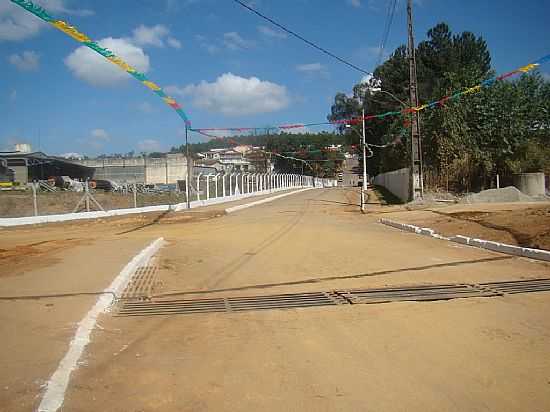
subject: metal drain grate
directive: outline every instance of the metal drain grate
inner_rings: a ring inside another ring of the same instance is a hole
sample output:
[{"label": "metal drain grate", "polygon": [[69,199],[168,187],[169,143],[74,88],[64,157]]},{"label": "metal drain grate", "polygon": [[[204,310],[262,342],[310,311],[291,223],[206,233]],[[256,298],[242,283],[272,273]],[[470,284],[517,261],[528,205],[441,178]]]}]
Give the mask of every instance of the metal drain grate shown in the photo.
[{"label": "metal drain grate", "polygon": [[545,279],[541,279],[523,280],[517,281],[499,282],[483,283],[479,285],[485,288],[489,288],[500,293],[512,294],[521,293],[537,292],[546,291],[550,291],[550,277]]},{"label": "metal drain grate", "polygon": [[450,284],[379,288],[324,292],[312,292],[270,295],[186,300],[187,299],[163,300],[157,299],[145,301],[122,301],[116,316],[141,316],[227,312],[235,312],[277,309],[287,309],[358,304],[370,304],[405,301],[432,301],[476,297],[492,297],[518,293],[550,291],[550,279],[534,279],[529,280],[472,284]]},{"label": "metal drain grate", "polygon": [[137,269],[130,282],[122,294],[121,299],[125,300],[140,299],[148,298],[152,295],[155,288],[159,283],[156,277],[156,273],[158,268],[156,265],[148,265],[146,266],[142,266]]},{"label": "metal drain grate", "polygon": [[349,303],[344,299],[338,300],[333,293],[317,292],[311,292],[307,293],[270,295],[260,296],[219,298],[209,299],[181,300],[158,300],[138,302],[124,302],[117,315],[127,316],[180,314],[220,312],[235,312],[257,310],[300,308],[322,306],[331,306]]},{"label": "metal drain grate", "polygon": [[438,285],[407,287],[395,287],[375,289],[353,290],[341,293],[345,296],[354,304],[382,303],[386,302],[409,301],[430,301],[472,297],[488,297],[501,295],[498,292],[477,288],[473,285]]}]

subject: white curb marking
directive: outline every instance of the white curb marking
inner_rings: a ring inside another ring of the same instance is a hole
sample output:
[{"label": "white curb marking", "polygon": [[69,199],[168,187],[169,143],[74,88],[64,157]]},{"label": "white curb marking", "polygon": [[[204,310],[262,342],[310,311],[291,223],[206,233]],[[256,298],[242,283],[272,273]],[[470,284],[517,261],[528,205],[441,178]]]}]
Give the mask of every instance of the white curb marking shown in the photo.
[{"label": "white curb marking", "polygon": [[525,257],[538,260],[550,261],[550,251],[541,249],[527,248],[503,243],[472,238],[461,235],[457,235],[449,237],[445,237],[436,233],[433,229],[427,228],[423,228],[413,225],[396,222],[386,219],[380,219],[379,222],[386,225],[402,230],[433,237],[438,239],[451,241],[453,242],[506,254]]},{"label": "white curb marking", "polygon": [[[38,409],[39,412],[55,412],[62,406],[69,381],[71,373],[77,369],[79,360],[83,353],[85,348],[90,341],[90,336],[96,324],[97,319],[99,315],[108,311],[112,301],[112,296],[105,294],[100,297],[92,308],[79,323],[77,330],[72,340],[69,345],[69,349],[46,385],[46,389]],[[161,248],[164,243],[164,238],[158,238],[132,259],[122,270],[105,291],[106,292],[114,292],[117,296],[122,292],[130,280],[136,269],[144,264]]]},{"label": "white curb marking", "polygon": [[304,188],[306,189],[297,190],[289,193],[285,193],[280,195],[275,196],[264,199],[258,201],[232,207],[225,209],[226,214],[227,213],[231,213],[240,210],[244,209],[261,204],[267,203],[278,199],[284,197],[302,192],[313,189],[314,188]]}]

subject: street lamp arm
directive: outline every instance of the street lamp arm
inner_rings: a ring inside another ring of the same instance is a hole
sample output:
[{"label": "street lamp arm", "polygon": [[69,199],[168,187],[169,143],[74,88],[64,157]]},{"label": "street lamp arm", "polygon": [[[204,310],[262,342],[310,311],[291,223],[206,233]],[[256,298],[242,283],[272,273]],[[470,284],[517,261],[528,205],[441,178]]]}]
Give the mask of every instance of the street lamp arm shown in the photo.
[{"label": "street lamp arm", "polygon": [[404,102],[391,93],[387,91],[379,89],[378,88],[375,92],[379,93],[383,93],[388,95],[394,99],[394,100],[398,102],[404,107],[408,107],[408,105]]}]

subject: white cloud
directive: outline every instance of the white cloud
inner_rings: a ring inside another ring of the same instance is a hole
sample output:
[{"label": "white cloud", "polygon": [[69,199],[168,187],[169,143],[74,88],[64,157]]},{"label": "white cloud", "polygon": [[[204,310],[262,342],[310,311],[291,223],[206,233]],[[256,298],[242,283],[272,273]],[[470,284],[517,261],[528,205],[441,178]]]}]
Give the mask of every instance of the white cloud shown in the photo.
[{"label": "white cloud", "polygon": [[243,39],[237,32],[227,32],[223,34],[223,43],[227,49],[232,50],[238,50],[247,49],[252,47],[256,44],[252,41]]},{"label": "white cloud", "polygon": [[200,47],[204,49],[210,54],[214,54],[218,53],[221,49],[221,48],[209,41],[207,37],[203,35],[198,35],[198,34],[194,36],[195,40],[199,43]]},{"label": "white cloud", "polygon": [[68,159],[79,159],[77,160],[83,159],[84,156],[82,154],[74,152],[67,152],[69,153],[64,153],[59,155],[59,157],[60,157]]},{"label": "white cloud", "polygon": [[179,49],[182,47],[181,42],[175,38],[171,37],[170,36],[167,40],[168,45],[174,48]]},{"label": "white cloud", "polygon": [[108,133],[103,129],[93,129],[90,134],[92,137],[98,140],[106,141],[110,141],[110,137]]},{"label": "white cloud", "polygon": [[94,129],[90,131],[90,135],[85,138],[81,138],[77,139],[77,143],[84,144],[91,147],[96,150],[103,148],[111,139],[109,134],[103,129],[97,128],[99,129]]},{"label": "white cloud", "polygon": [[352,6],[357,8],[361,7],[361,1],[359,0],[348,0],[348,3]]},{"label": "white cloud", "polygon": [[268,37],[283,39],[287,38],[289,36],[284,32],[279,30],[275,30],[268,26],[261,25],[257,27],[257,28],[260,33],[265,36]]},{"label": "white cloud", "polygon": [[[19,41],[34,36],[42,29],[50,26],[18,6],[8,1],[0,1],[0,41]],[[94,15],[93,11],[85,9],[70,9],[66,7],[64,0],[39,0],[34,3],[43,7],[49,12],[53,14],[65,14],[83,16]]]},{"label": "white cloud", "polygon": [[144,25],[140,25],[140,26],[133,30],[133,37],[132,39],[135,44],[142,46],[149,46],[164,47],[164,38],[169,34],[169,30],[165,25],[158,24],[150,27]]},{"label": "white cloud", "polygon": [[[73,73],[77,77],[95,86],[108,86],[117,84],[122,81],[129,79],[131,77],[119,68],[105,59],[100,55],[85,46],[80,46],[64,59],[65,63]],[[98,43],[102,46],[109,49],[139,71],[146,72],[149,70],[149,57],[144,53],[143,49],[133,44],[128,39],[110,38],[101,39]]]},{"label": "white cloud", "polygon": [[137,145],[138,150],[142,152],[154,152],[161,151],[162,149],[161,144],[159,141],[152,139],[145,139],[138,142]]},{"label": "white cloud", "polygon": [[137,107],[139,111],[140,111],[147,114],[152,113],[154,110],[153,106],[148,102],[143,102],[139,104],[138,105]]},{"label": "white cloud", "polygon": [[8,61],[17,68],[22,71],[36,71],[39,66],[39,56],[36,52],[32,51],[24,51],[21,55],[17,54],[13,54],[9,56]]},{"label": "white cloud", "polygon": [[310,76],[317,75],[324,77],[328,77],[329,75],[328,71],[326,67],[320,63],[310,63],[306,64],[301,64],[296,66],[296,70]]},{"label": "white cloud", "polygon": [[228,116],[235,116],[274,112],[286,108],[291,101],[286,87],[267,81],[263,81],[255,77],[245,78],[229,73],[225,73],[217,78],[215,82],[210,83],[203,81],[198,84],[180,88],[176,86],[169,86],[165,89],[172,94],[192,97],[194,106],[213,112],[218,112]]}]

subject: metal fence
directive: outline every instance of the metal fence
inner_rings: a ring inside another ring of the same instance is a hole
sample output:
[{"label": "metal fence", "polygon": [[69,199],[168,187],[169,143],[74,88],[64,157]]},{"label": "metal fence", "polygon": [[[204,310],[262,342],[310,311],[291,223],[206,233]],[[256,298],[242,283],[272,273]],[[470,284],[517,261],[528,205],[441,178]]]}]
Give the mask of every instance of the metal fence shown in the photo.
[{"label": "metal fence", "polygon": [[201,174],[193,177],[190,182],[182,181],[179,186],[150,188],[132,184],[126,185],[122,190],[108,191],[93,189],[84,181],[82,191],[78,192],[66,190],[47,190],[36,182],[18,190],[0,191],[0,218],[41,216],[93,211],[112,211],[148,207],[152,206],[157,207],[165,206],[169,209],[178,210],[236,200],[252,196],[305,187],[327,187],[336,186],[336,179],[324,179],[292,174],[253,174],[249,173],[215,174]]}]

